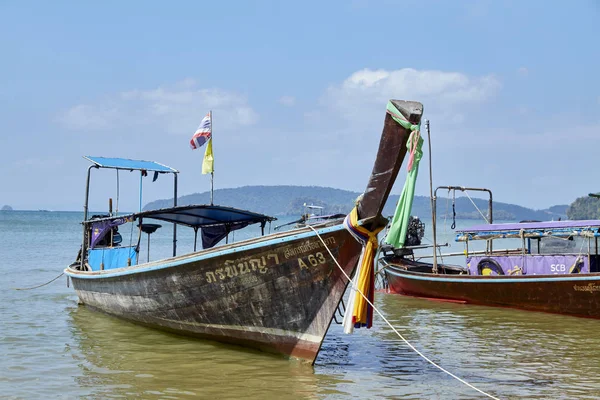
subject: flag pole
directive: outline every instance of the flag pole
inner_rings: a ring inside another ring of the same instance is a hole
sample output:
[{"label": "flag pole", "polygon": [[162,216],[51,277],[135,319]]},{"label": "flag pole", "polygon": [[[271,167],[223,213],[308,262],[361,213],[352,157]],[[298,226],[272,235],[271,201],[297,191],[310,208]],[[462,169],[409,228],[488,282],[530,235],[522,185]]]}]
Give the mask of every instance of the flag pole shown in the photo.
[{"label": "flag pole", "polygon": [[[214,160],[213,163],[213,171],[211,171],[211,190],[210,201],[210,205],[213,205],[214,184]],[[213,139],[213,127],[212,110],[209,111],[210,116],[211,136],[211,142]]]}]

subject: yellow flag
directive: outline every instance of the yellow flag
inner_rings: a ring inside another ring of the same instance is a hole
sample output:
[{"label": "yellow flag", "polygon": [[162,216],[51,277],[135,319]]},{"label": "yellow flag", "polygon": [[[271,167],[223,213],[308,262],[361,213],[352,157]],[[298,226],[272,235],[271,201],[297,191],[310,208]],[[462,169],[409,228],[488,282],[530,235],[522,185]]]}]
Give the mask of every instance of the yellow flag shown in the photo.
[{"label": "yellow flag", "polygon": [[214,171],[214,160],[212,146],[212,138],[208,141],[207,145],[202,166],[202,174],[206,174],[211,173]]}]

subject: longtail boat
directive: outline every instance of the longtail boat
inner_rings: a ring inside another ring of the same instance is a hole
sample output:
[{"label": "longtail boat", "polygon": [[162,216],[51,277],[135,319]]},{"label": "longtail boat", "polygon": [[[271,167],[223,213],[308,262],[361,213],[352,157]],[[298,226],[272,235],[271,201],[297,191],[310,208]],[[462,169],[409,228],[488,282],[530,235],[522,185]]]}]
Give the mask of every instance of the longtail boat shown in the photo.
[{"label": "longtail boat", "polygon": [[465,266],[461,267],[438,264],[436,273],[433,264],[416,261],[411,257],[389,254],[382,258],[390,291],[406,295],[473,304],[507,307],[593,318],[600,318],[600,257],[598,253],[598,238],[600,234],[600,220],[558,221],[480,225],[457,231],[457,241],[473,244],[477,241],[490,241],[494,239],[515,239],[518,246],[495,250],[486,245],[486,250],[466,250]]},{"label": "longtail boat", "polygon": [[[424,230],[421,222],[409,215],[416,173],[414,167],[406,185],[391,227],[381,249],[379,263],[389,292],[410,296],[468,304],[505,307],[594,318],[600,318],[600,256],[598,252],[598,238],[600,234],[600,220],[568,221],[525,221],[518,223],[493,224],[492,191],[484,188],[469,188],[462,186],[439,186],[432,194],[433,245],[420,245]],[[456,240],[465,244],[464,252],[440,254],[436,236],[436,210],[437,192],[440,188],[453,192],[479,191],[489,193],[487,223],[456,231]],[[465,265],[452,265],[437,261],[446,257],[459,257],[464,255]],[[415,255],[418,249],[433,247],[432,262],[423,262],[431,256]],[[498,240],[508,248],[497,249]],[[418,154],[421,146],[415,146]]]},{"label": "longtail boat", "polygon": [[[344,275],[353,276],[363,248],[351,231],[377,232],[388,222],[381,213],[405,155],[408,135],[419,124],[423,109],[421,103],[390,100],[395,116],[387,112],[374,167],[365,192],[358,200],[352,214],[358,221],[346,228],[341,218],[284,232],[265,234],[265,225],[274,219],[266,215],[228,207],[213,205],[177,206],[177,170],[155,162],[97,157],[85,157],[93,164],[88,167],[85,197],[82,244],[77,260],[65,270],[82,304],[115,316],[140,324],[180,334],[240,345],[314,362],[326,333],[348,284]],[[167,174],[174,175],[174,207],[115,216],[110,206],[108,216],[88,216],[91,171],[104,168],[140,172],[141,176]],[[140,263],[140,241],[143,233],[152,234],[161,225],[149,221],[173,223],[173,257]],[[186,254],[177,255],[177,225],[194,229],[194,249]],[[228,244],[229,233],[259,223],[263,232],[260,237]],[[137,239],[129,245],[118,230],[119,225],[136,223]],[[203,249],[196,250],[197,232],[201,234]],[[225,238],[225,245],[214,246]]]}]

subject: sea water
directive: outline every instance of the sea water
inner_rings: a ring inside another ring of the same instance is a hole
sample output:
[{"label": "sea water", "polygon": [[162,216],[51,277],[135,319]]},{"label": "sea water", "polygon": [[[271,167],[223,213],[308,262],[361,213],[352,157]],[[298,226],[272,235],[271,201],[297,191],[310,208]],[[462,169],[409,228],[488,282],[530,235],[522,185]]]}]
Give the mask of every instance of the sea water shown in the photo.
[{"label": "sea water", "polygon": [[[29,212],[13,211],[0,214],[0,398],[14,399],[79,398],[132,398],[155,399],[218,398],[269,399],[325,398],[480,399],[482,395],[428,363],[407,347],[392,329],[376,315],[373,329],[357,329],[353,335],[344,334],[340,326],[332,323],[314,367],[244,348],[177,336],[135,325],[78,305],[76,295],[64,276],[45,286],[32,290],[18,291],[13,289],[35,286],[53,279],[74,260],[80,245],[82,212]],[[377,307],[397,330],[420,351],[447,370],[499,398],[567,399],[600,397],[600,341],[596,336],[600,321],[532,312],[437,302],[377,292],[375,300]],[[151,236],[150,259],[167,256],[171,253],[172,239],[169,223]],[[440,221],[440,242],[452,244],[443,251],[462,251],[463,245],[453,242],[454,233]],[[189,229],[178,228],[178,245],[181,252],[193,248],[193,232]],[[124,245],[138,238],[124,227],[121,231]],[[145,261],[147,238],[144,234],[141,244],[141,261]],[[272,227],[290,221],[291,217],[274,222]],[[236,232],[235,241],[248,237],[241,232]],[[474,222],[458,221],[459,228]]]}]

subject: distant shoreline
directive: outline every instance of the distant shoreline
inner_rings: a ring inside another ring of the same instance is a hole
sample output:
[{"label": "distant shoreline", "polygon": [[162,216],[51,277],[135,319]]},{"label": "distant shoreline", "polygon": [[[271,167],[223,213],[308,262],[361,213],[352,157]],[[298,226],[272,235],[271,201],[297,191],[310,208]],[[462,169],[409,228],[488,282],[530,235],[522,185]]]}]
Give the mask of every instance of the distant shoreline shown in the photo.
[{"label": "distant shoreline", "polygon": [[[349,213],[359,193],[330,187],[310,186],[280,185],[268,186],[258,185],[214,190],[214,198],[216,204],[248,210],[274,216],[298,216],[305,212],[304,203],[323,207],[323,214]],[[568,205],[558,205],[541,210],[537,210],[509,203],[493,202],[494,220],[509,220],[513,221],[528,220],[550,220],[567,219],[566,212]],[[460,196],[456,198],[455,209],[457,219],[468,220],[482,220],[480,213],[473,206],[469,198]],[[430,200],[429,196],[415,196],[411,214],[428,221],[431,217]],[[178,196],[178,205],[199,204],[210,204],[210,191]],[[452,200],[438,196],[438,218],[452,218]],[[172,198],[152,201],[146,204],[143,210],[172,207],[173,202]],[[394,214],[399,195],[390,195],[382,213],[388,217]],[[47,209],[27,210],[16,210],[11,208],[6,211],[51,213],[60,212],[83,212],[83,210],[51,210]],[[486,213],[488,205],[487,199],[472,198],[481,212]],[[93,214],[105,214],[106,210],[89,212]],[[132,212],[120,212],[121,216]]]}]

